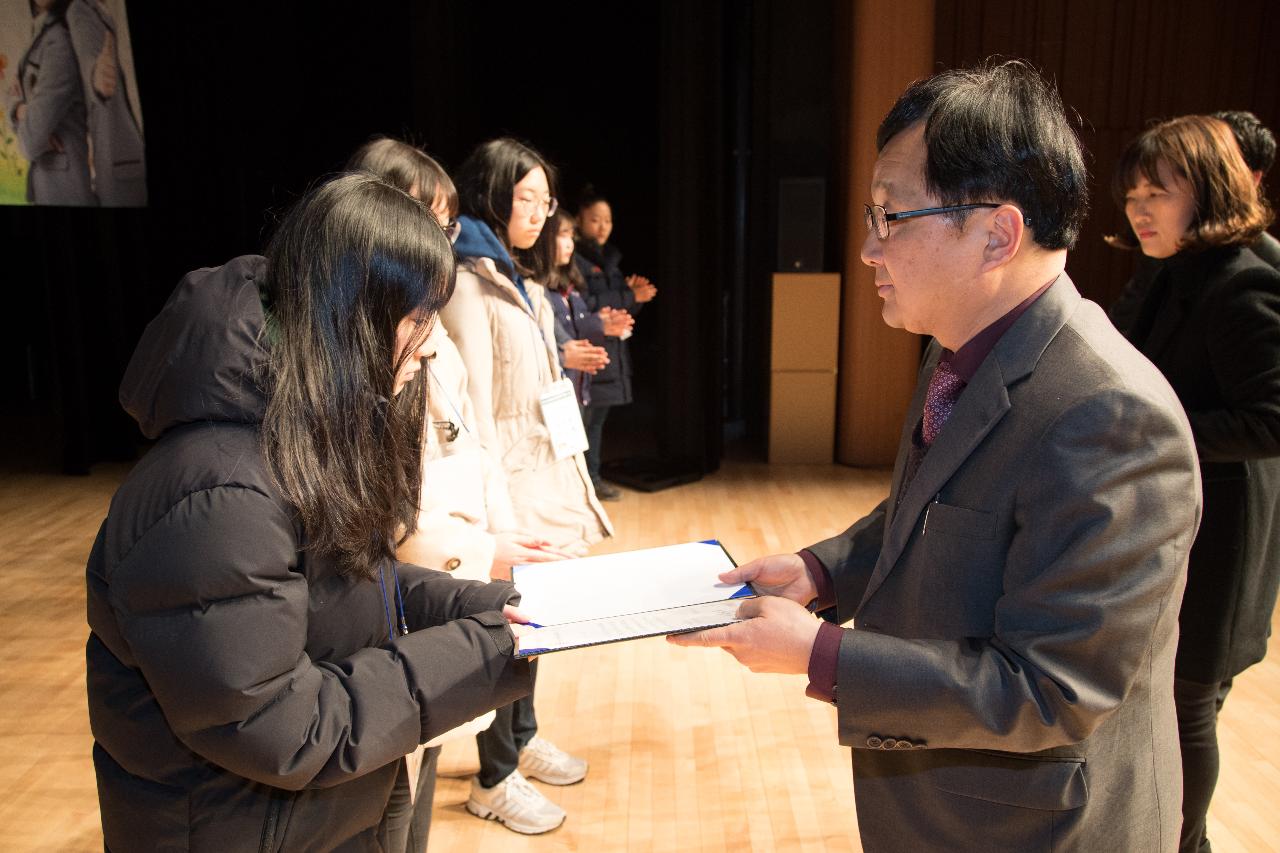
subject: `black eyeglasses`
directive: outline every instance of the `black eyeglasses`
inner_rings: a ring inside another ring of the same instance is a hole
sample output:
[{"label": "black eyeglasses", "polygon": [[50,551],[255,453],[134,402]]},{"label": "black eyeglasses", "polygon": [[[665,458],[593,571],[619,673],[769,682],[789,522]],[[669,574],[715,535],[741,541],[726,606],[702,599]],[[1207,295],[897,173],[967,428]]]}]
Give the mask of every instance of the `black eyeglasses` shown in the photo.
[{"label": "black eyeglasses", "polygon": [[990,203],[973,203],[967,204],[921,209],[890,213],[881,205],[870,205],[864,204],[865,218],[867,228],[877,235],[878,239],[885,240],[889,238],[889,222],[900,220],[981,208],[999,208],[1002,204]]}]

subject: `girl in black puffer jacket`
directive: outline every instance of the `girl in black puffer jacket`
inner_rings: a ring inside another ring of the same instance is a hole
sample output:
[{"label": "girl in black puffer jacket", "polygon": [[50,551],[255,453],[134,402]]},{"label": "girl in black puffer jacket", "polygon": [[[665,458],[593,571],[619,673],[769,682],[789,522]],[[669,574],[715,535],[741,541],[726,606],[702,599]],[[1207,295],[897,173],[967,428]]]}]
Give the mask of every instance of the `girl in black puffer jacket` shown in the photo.
[{"label": "girl in black puffer jacket", "polygon": [[285,218],[265,257],[244,257],[187,275],[143,335],[120,387],[122,404],[157,443],[116,492],[89,559],[87,684],[105,843],[110,850],[383,850],[381,818],[403,756],[435,736],[531,691],[528,663],[514,661],[510,584],[461,581],[394,560],[395,544],[415,524],[424,398],[419,356],[435,314],[453,287],[450,243],[421,202],[371,176],[346,175],[314,190]]}]

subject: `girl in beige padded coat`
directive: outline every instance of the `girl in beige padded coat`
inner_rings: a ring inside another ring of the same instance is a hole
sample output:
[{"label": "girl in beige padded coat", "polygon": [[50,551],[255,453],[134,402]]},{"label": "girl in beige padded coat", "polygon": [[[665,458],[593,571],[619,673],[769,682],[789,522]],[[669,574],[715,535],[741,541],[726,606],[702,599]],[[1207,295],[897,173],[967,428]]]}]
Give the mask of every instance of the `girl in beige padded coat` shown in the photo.
[{"label": "girl in beige padded coat", "polygon": [[[455,247],[459,260],[455,292],[440,316],[464,361],[469,381],[469,394],[481,443],[498,459],[507,477],[517,528],[552,542],[558,548],[580,552],[613,533],[610,520],[597,499],[581,453],[557,461],[540,406],[540,395],[562,375],[555,347],[554,318],[541,286],[520,276],[509,250],[486,220],[507,221],[505,230],[522,228],[536,240],[547,215],[547,201],[516,194],[505,217],[460,216],[461,229]],[[464,211],[487,213],[468,207],[468,190],[460,186]]]}]

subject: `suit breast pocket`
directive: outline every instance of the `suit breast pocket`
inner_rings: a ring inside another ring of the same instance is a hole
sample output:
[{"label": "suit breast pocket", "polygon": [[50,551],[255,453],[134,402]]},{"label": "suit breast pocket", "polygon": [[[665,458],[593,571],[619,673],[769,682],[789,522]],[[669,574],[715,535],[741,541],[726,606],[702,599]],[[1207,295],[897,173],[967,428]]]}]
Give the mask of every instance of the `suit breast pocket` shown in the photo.
[{"label": "suit breast pocket", "polygon": [[976,541],[994,540],[996,529],[996,518],[995,513],[946,504],[939,501],[927,505],[923,528],[926,534],[938,533]]}]

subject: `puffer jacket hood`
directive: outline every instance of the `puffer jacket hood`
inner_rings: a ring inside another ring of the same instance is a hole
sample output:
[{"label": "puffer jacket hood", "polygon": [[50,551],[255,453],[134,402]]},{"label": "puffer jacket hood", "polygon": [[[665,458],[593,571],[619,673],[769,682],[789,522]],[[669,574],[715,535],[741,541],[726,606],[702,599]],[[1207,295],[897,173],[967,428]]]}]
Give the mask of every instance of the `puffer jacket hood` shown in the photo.
[{"label": "puffer jacket hood", "polygon": [[220,267],[199,269],[186,275],[157,317],[148,324],[134,352],[121,383],[119,398],[123,407],[137,421],[144,435],[153,440],[174,426],[202,421],[261,423],[266,405],[266,394],[261,385],[270,351],[263,330],[265,321],[259,290],[267,264],[262,256],[240,256]]}]

